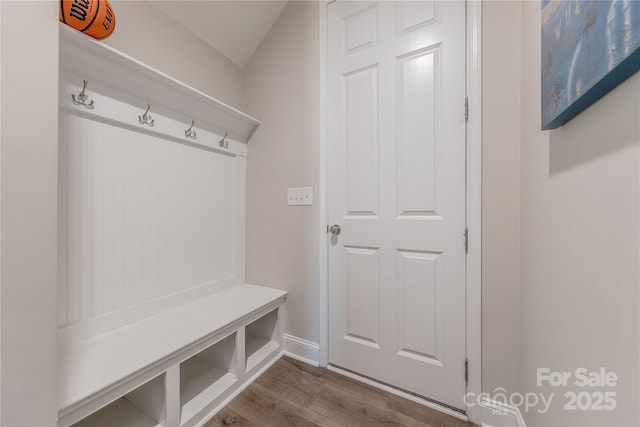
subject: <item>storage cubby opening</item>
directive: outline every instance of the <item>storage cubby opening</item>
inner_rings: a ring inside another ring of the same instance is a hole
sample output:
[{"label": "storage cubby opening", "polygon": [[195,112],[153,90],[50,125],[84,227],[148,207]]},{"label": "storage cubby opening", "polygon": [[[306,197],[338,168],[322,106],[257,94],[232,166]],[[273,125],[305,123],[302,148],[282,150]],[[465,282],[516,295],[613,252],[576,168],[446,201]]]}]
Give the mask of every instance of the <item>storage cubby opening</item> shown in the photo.
[{"label": "storage cubby opening", "polygon": [[165,374],[159,376],[106,406],[71,426],[73,427],[158,427],[163,425],[165,402],[165,393],[164,389],[165,383]]},{"label": "storage cubby opening", "polygon": [[236,368],[236,332],[227,337],[185,361],[180,365],[180,397],[182,410],[181,415],[181,424],[185,423],[225,392],[237,381]]},{"label": "storage cubby opening", "polygon": [[246,326],[245,331],[245,335],[246,341],[245,345],[246,371],[248,372],[258,365],[262,361],[266,358],[275,350],[280,347],[277,337],[278,308]]}]

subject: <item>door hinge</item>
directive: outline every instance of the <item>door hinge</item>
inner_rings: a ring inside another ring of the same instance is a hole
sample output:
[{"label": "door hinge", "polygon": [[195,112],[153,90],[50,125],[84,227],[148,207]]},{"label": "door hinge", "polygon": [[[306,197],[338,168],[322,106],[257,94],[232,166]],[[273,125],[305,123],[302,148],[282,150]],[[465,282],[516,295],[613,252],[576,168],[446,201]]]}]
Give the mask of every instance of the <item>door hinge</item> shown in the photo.
[{"label": "door hinge", "polygon": [[465,359],[464,367],[465,383],[466,384],[468,384],[469,372],[469,360],[467,359]]},{"label": "door hinge", "polygon": [[468,254],[469,246],[469,233],[468,228],[465,228],[464,235],[464,241],[465,253]]},{"label": "door hinge", "polygon": [[468,121],[469,117],[469,98],[467,97],[465,97],[465,108],[464,112],[465,116],[465,121]]}]

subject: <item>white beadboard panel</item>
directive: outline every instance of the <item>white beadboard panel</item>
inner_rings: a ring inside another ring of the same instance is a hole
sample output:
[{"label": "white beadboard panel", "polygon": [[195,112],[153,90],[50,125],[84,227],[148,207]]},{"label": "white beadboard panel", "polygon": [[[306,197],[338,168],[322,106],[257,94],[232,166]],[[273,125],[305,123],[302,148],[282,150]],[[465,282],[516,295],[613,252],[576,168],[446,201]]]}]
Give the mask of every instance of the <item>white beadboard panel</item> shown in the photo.
[{"label": "white beadboard panel", "polygon": [[67,227],[68,219],[66,197],[67,190],[68,174],[66,144],[67,133],[66,128],[66,116],[62,114],[59,115],[58,139],[58,221],[58,290],[57,294],[58,302],[58,327],[61,327],[68,323],[68,283],[67,274],[68,270],[66,265],[67,255],[67,244],[68,238]]},{"label": "white beadboard panel", "polygon": [[60,292],[66,294],[66,320],[69,324],[89,319],[226,279],[235,275],[235,218],[236,158],[66,113],[63,117],[66,134],[65,161],[60,162],[67,165],[66,182],[61,183],[66,194],[66,244],[67,254],[65,263],[67,282],[60,282]]},{"label": "white beadboard panel", "polygon": [[246,168],[247,162],[246,157],[238,156],[235,159],[235,211],[234,215],[235,221],[235,278],[237,283],[245,283],[245,246],[246,232],[245,228],[246,220]]}]

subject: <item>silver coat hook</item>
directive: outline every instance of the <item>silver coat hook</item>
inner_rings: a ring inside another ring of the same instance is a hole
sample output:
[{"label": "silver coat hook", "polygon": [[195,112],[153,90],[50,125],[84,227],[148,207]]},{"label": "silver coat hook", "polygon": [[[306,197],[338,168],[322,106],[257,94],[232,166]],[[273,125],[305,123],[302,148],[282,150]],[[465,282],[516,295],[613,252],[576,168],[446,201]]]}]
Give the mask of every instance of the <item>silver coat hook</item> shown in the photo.
[{"label": "silver coat hook", "polygon": [[149,111],[151,106],[149,103],[145,112],[142,116],[138,116],[140,124],[145,124],[149,126],[154,126],[155,121],[149,113]]},{"label": "silver coat hook", "polygon": [[227,149],[228,149],[229,142],[228,141],[226,138],[227,138],[228,132],[225,132],[224,136],[223,137],[219,142],[219,146],[224,148]]},{"label": "silver coat hook", "polygon": [[197,139],[197,135],[195,129],[193,129],[195,122],[196,121],[192,120],[191,125],[186,131],[185,129],[185,136],[188,138],[195,139],[193,140]]},{"label": "silver coat hook", "polygon": [[86,108],[93,109],[94,107],[94,101],[92,100],[88,103],[87,104],[88,96],[85,92],[86,88],[87,88],[88,82],[87,80],[83,80],[83,87],[82,91],[77,95],[71,94],[72,102],[77,105],[82,105],[86,107]]}]

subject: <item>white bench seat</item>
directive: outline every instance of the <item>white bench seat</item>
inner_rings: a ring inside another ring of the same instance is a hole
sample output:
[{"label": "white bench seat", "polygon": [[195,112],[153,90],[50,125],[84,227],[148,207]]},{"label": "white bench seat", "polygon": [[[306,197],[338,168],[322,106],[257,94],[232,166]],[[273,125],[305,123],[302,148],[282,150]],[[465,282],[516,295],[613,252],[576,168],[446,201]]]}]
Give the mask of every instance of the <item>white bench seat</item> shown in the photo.
[{"label": "white bench seat", "polygon": [[59,371],[59,416],[63,425],[72,423],[129,392],[138,386],[158,376],[171,367],[182,362],[208,346],[222,339],[263,315],[275,309],[284,302],[287,292],[276,289],[246,284],[234,286],[201,299],[102,334],[89,338],[60,344],[58,357]]}]

